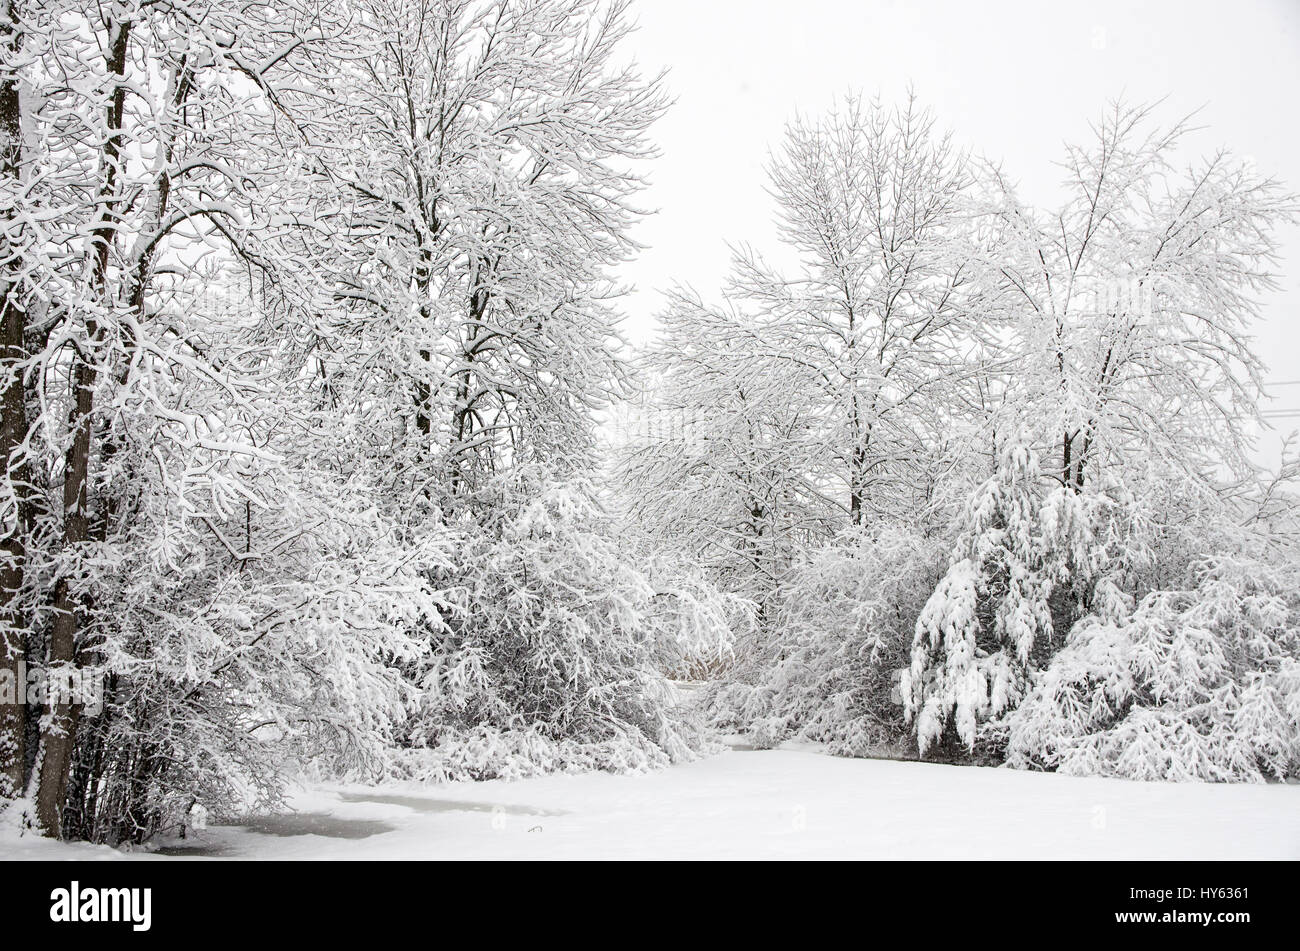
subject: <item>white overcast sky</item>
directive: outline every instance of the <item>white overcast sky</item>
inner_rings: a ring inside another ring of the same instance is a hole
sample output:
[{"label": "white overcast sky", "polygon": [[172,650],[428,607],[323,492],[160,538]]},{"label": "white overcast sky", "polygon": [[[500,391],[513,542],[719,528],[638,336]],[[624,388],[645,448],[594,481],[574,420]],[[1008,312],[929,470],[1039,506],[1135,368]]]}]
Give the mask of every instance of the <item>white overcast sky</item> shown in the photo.
[{"label": "white overcast sky", "polygon": [[[1044,0],[641,0],[634,10],[641,29],[630,40],[631,52],[647,73],[666,68],[675,104],[653,131],[663,154],[650,170],[651,186],[642,201],[657,212],[635,232],[647,248],[623,273],[638,289],[626,303],[629,337],[645,340],[662,301],[658,292],[678,281],[714,297],[729,268],[728,242],[773,247],[772,204],[765,192],[764,165],[789,116],[823,112],[838,95],[854,90],[895,102],[912,82],[920,98],[963,143],[1002,161],[1026,200],[1051,206],[1062,174],[1056,166],[1065,140],[1086,140],[1089,124],[1114,97],[1142,103],[1166,97],[1159,116],[1171,122],[1199,108],[1196,124],[1206,127],[1189,139],[1189,152],[1207,153],[1222,145],[1254,160],[1258,169],[1300,192],[1300,0],[1168,0],[1164,2],[1048,2]],[[1300,227],[1284,232],[1283,290],[1265,301],[1266,318],[1257,331],[1272,381],[1300,380]],[[1300,386],[1276,386],[1276,406],[1300,407]]]}]

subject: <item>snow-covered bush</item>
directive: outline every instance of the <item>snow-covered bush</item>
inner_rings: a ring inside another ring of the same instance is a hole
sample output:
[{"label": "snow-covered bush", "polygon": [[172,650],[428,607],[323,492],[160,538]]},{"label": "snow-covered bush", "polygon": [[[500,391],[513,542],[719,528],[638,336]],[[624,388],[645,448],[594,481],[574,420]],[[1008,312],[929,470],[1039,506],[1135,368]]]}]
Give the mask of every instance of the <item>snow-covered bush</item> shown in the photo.
[{"label": "snow-covered bush", "polygon": [[914,724],[921,753],[943,738],[950,725],[961,742],[973,749],[980,722],[1014,707],[1023,696],[1030,673],[1056,645],[1080,606],[1099,602],[1108,613],[1125,604],[1123,595],[1104,574],[1111,560],[1103,530],[1109,499],[1096,493],[1083,494],[1063,486],[1044,492],[1034,451],[1014,441],[1001,452],[995,473],[973,492],[960,518],[961,529],[947,569],[917,617],[909,665],[899,682],[907,719]]},{"label": "snow-covered bush", "polygon": [[872,532],[851,530],[827,547],[810,555],[792,572],[775,620],[775,633],[749,663],[749,676],[717,689],[710,698],[711,715],[719,727],[748,732],[756,744],[766,746],[791,738],[826,742],[835,753],[862,756],[897,744],[906,731],[897,684],[898,671],[906,664],[917,617],[942,568],[942,550],[935,540],[896,526]]},{"label": "snow-covered bush", "polygon": [[[542,771],[594,768],[613,770],[643,769],[690,758],[703,742],[696,722],[675,707],[675,695],[660,666],[668,616],[656,603],[664,596],[631,561],[612,520],[595,501],[589,486],[549,485],[490,524],[467,531],[444,587],[450,604],[446,631],[435,636],[431,660],[420,682],[425,694],[400,766],[407,776],[436,780],[519,776]],[[671,616],[684,641],[695,645],[708,636],[724,647],[730,634],[712,602],[698,602],[682,588],[670,593],[678,603]]]},{"label": "snow-covered bush", "polygon": [[647,610],[647,633],[656,668],[676,680],[708,679],[734,662],[737,644],[751,640],[756,629],[757,605],[749,599],[721,590],[707,578],[705,572],[679,556],[633,547],[631,552],[637,566],[645,575],[654,592]]},{"label": "snow-covered bush", "polygon": [[1130,615],[1115,620],[1089,615],[1073,627],[1066,645],[1038,675],[1023,702],[990,729],[1005,747],[1007,764],[1015,767],[1056,769],[1069,774],[1118,776],[1138,780],[1259,781],[1269,777],[1295,776],[1300,768],[1300,578],[1293,563],[1279,566],[1257,558],[1223,555],[1202,562],[1193,588],[1150,592]]}]

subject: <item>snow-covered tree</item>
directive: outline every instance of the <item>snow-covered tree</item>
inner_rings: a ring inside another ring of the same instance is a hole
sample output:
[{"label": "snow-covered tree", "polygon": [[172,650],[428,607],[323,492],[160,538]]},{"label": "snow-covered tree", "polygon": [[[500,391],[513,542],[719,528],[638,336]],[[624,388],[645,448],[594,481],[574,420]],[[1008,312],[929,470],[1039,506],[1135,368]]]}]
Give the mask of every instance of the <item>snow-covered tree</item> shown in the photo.
[{"label": "snow-covered tree", "polygon": [[[793,121],[769,171],[788,268],[775,268],[749,248],[738,253],[722,306],[714,307],[684,290],[670,293],[659,340],[648,355],[650,438],[632,442],[623,467],[634,512],[651,536],[674,539],[690,557],[702,560],[722,586],[754,600],[769,627],[786,579],[805,554],[826,544],[847,525],[889,524],[909,510],[928,508],[963,394],[985,372],[979,358],[974,286],[967,281],[967,261],[980,239],[966,208],[973,179],[966,158],[934,129],[934,120],[911,96],[900,109],[852,99],[823,119]],[[663,438],[677,420],[685,421],[679,438]]]},{"label": "snow-covered tree", "polygon": [[958,736],[973,746],[977,717],[997,713],[1018,700],[1034,643],[1053,634],[1049,605],[1050,582],[1046,569],[1046,552],[1037,516],[1037,461],[1029,449],[1013,443],[1004,450],[996,472],[972,496],[960,523],[964,526],[949,566],[917,619],[910,665],[900,685],[909,721],[914,719],[922,752],[941,736],[951,716]]},{"label": "snow-covered tree", "polygon": [[[659,83],[620,61],[628,6],[591,0],[358,0],[341,4],[49,0],[6,9],[4,44],[3,291],[4,533],[0,642],[7,671],[23,658],[103,679],[106,708],[95,718],[60,700],[43,712],[39,752],[23,748],[22,709],[0,721],[4,795],[34,790],[33,821],[49,834],[138,841],[188,813],[196,797],[220,814],[278,796],[287,775],[305,766],[358,776],[389,770],[395,743],[445,741],[482,713],[512,741],[544,733],[574,755],[560,764],[632,765],[682,755],[696,740],[676,719],[661,671],[696,650],[726,650],[730,604],[688,565],[633,566],[642,553],[609,527],[550,531],[550,548],[519,524],[558,503],[566,526],[597,494],[580,478],[594,466],[595,412],[621,388],[613,268],[628,255],[646,130],[665,105]],[[437,670],[478,666],[480,693],[448,691]],[[516,637],[532,639],[536,671],[517,670]],[[545,485],[583,486],[561,504]],[[593,693],[576,704],[563,692],[582,681]],[[562,549],[593,543],[602,560]],[[514,768],[485,758],[480,770]]]},{"label": "snow-covered tree", "polygon": [[627,440],[620,448],[620,476],[630,515],[659,546],[701,567],[721,589],[751,600],[764,613],[800,553],[825,541],[844,517],[824,469],[826,413],[816,400],[808,400],[810,367],[771,359],[773,351],[754,319],[740,312],[713,308],[685,291],[670,293],[659,344],[644,355],[645,397],[634,409]]},{"label": "snow-covered tree", "polygon": [[[996,333],[988,344],[1007,374],[989,379],[995,395],[976,434],[982,441],[1021,447],[1013,452],[1050,459],[1044,471],[1002,454],[997,476],[971,496],[952,566],[918,620],[916,649],[904,684],[922,750],[940,738],[950,719],[964,744],[974,745],[980,721],[1016,706],[1029,680],[1081,613],[1092,611],[1113,620],[1143,588],[1142,577],[1160,570],[1161,554],[1199,496],[1223,516],[1217,497],[1231,494],[1231,480],[1249,474],[1240,420],[1257,411],[1260,362],[1248,343],[1258,292],[1271,286],[1275,247],[1269,231],[1291,214],[1292,203],[1275,185],[1221,154],[1179,176],[1171,160],[1185,128],[1159,129],[1147,109],[1114,106],[1098,127],[1095,147],[1067,149],[1067,201],[1049,217],[1020,205],[996,168],[991,179],[1001,190],[988,215],[995,238],[971,267]],[[1120,499],[1128,523],[1122,541],[1114,511]],[[1192,545],[1185,557],[1195,559],[1209,553]]]},{"label": "snow-covered tree", "polygon": [[[671,727],[658,638],[680,634],[668,611],[640,604],[644,579],[634,547],[613,545],[611,528],[587,529],[600,507],[593,486],[597,413],[622,391],[627,372],[618,355],[615,266],[634,250],[628,231],[638,217],[639,162],[652,153],[645,132],[665,106],[660,83],[623,62],[620,46],[630,27],[626,2],[552,0],[535,3],[357,0],[354,40],[365,54],[345,63],[329,85],[340,106],[328,115],[328,132],[303,148],[323,190],[322,207],[342,226],[327,273],[334,304],[309,320],[289,319],[301,331],[298,357],[334,399],[369,418],[357,431],[359,458],[383,471],[377,502],[412,540],[452,533],[463,558],[431,572],[428,583],[443,594],[442,623],[423,632],[431,654],[409,672],[426,697],[407,733],[423,752],[412,769],[420,775],[459,775],[656,761],[685,752]],[[543,538],[511,527],[542,513],[559,521]],[[592,691],[580,702],[566,692]]]},{"label": "snow-covered tree", "polygon": [[1059,485],[1044,486],[1035,452],[1014,438],[1001,449],[994,473],[972,492],[958,519],[959,530],[947,569],[917,617],[910,661],[900,683],[907,719],[913,723],[921,752],[942,739],[950,724],[955,734],[969,749],[975,745],[980,722],[1014,707],[1023,696],[1033,672],[1051,655],[1076,619],[1089,609],[1107,617],[1124,610],[1131,600],[1118,581],[1135,560],[1134,533],[1121,493],[1094,490],[1084,495]]},{"label": "snow-covered tree", "polygon": [[24,122],[22,99],[26,58],[40,55],[40,40],[29,38],[30,28],[18,3],[11,0],[0,6],[0,459],[5,467],[0,483],[0,505],[3,537],[0,541],[0,679],[0,691],[10,694],[0,704],[0,800],[18,797],[25,787],[26,737],[25,707],[16,703],[17,687],[27,649],[26,614],[20,599],[26,571],[25,559],[32,519],[31,463],[27,446],[29,427],[25,379],[27,330],[33,305],[39,302],[40,272],[36,266],[45,232],[41,190],[35,187],[34,174],[39,153],[28,139],[30,121]]},{"label": "snow-covered tree", "polygon": [[1067,643],[1035,681],[1024,702],[995,726],[1010,766],[1055,769],[1071,774],[1118,776],[1137,780],[1253,781],[1294,776],[1300,771],[1300,607],[1293,561],[1281,565],[1240,553],[1224,553],[1208,559],[1196,567],[1194,587],[1150,592],[1131,614],[1112,620],[1090,614],[1073,627]]},{"label": "snow-covered tree", "polygon": [[[7,512],[12,595],[5,614],[24,619],[33,660],[55,671],[96,665],[104,647],[90,634],[98,614],[119,607],[91,600],[93,549],[114,542],[142,484],[126,461],[140,458],[131,431],[136,421],[149,420],[160,452],[239,453],[223,423],[172,399],[189,381],[222,376],[184,325],[169,318],[190,311],[216,245],[251,256],[259,220],[246,214],[269,183],[264,162],[267,97],[301,52],[329,28],[328,16],[312,16],[293,4],[83,3],[61,0],[9,7],[12,65],[5,78],[18,87],[19,179],[26,181],[10,233],[12,250],[10,344],[6,351]],[[43,715],[35,778],[37,815],[44,829],[57,833],[76,744],[79,705],[55,701]],[[238,400],[243,383],[230,379],[226,394]]]},{"label": "snow-covered tree", "polygon": [[788,738],[825,742],[834,754],[862,756],[901,751],[907,730],[896,676],[908,661],[916,619],[942,570],[942,552],[938,539],[900,526],[869,530],[851,529],[801,560],[789,577],[773,619],[774,634],[729,682],[716,688],[708,698],[708,711],[716,726],[745,732],[757,745],[767,746]]},{"label": "snow-covered tree", "polygon": [[1095,141],[1065,150],[1065,200],[1058,209],[1044,213],[1022,204],[1000,170],[992,169],[995,196],[988,213],[999,236],[996,250],[980,269],[988,314],[1006,327],[1013,372],[1009,404],[1020,425],[1032,426],[1039,445],[1056,447],[1045,471],[1078,490],[1107,466],[1156,464],[1178,475],[1195,475],[1213,481],[1246,471],[1246,421],[1258,418],[1261,360],[1249,340],[1261,293],[1275,286],[1276,227],[1293,218],[1296,203],[1274,182],[1223,151],[1181,170],[1174,165],[1188,125],[1159,126],[1152,108],[1114,104],[1094,126]]},{"label": "snow-covered tree", "polygon": [[614,266],[634,250],[627,231],[637,219],[638,162],[653,154],[645,133],[666,102],[659,83],[620,61],[619,45],[631,27],[625,1],[555,0],[533,3],[457,0],[356,0],[356,39],[366,54],[347,64],[329,88],[340,101],[334,137],[311,149],[338,189],[336,214],[350,234],[332,277],[337,302],[307,343],[324,376],[346,378],[357,399],[393,419],[388,448],[400,476],[447,513],[468,503],[480,487],[518,463],[580,473],[594,463],[593,413],[619,393],[625,373],[617,357]]},{"label": "snow-covered tree", "polygon": [[763,316],[763,342],[773,362],[793,361],[812,369],[806,378],[835,424],[825,435],[826,467],[843,489],[844,506],[853,525],[893,515],[916,500],[918,462],[938,440],[953,387],[970,376],[965,357],[976,339],[969,263],[976,238],[965,203],[974,180],[966,157],[934,127],[934,116],[911,96],[896,109],[851,98],[822,120],[792,122],[770,172],[784,246],[798,262],[791,275],[748,250],[739,255],[730,293]]}]

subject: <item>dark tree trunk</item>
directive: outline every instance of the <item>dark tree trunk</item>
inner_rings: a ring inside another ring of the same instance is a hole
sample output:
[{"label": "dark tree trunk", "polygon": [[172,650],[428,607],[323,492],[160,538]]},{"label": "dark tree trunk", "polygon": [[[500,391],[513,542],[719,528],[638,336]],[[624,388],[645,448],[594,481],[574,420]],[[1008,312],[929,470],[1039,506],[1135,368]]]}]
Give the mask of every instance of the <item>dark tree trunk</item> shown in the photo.
[{"label": "dark tree trunk", "polygon": [[856,393],[852,398],[853,404],[850,411],[850,436],[853,447],[850,455],[848,476],[851,526],[859,527],[864,523],[864,502],[866,490],[866,471],[869,434],[863,432],[862,415],[858,406],[858,399]]},{"label": "dark tree trunk", "polygon": [[[0,699],[0,798],[21,796],[25,788],[25,705],[18,702],[26,647],[25,620],[16,600],[24,579],[27,535],[30,526],[29,467],[21,456],[28,429],[23,377],[26,312],[20,279],[15,275],[22,269],[22,249],[6,242],[0,245],[0,284],[3,297],[0,301],[0,461],[15,504],[14,512],[6,513],[0,543],[0,690],[12,686],[14,697]],[[22,133],[18,77],[10,72],[0,86],[0,178],[15,185],[22,177]],[[16,1],[0,2],[0,56],[12,63],[22,43]]]},{"label": "dark tree trunk", "polygon": [[1073,481],[1072,444],[1072,438],[1067,431],[1063,436],[1062,449],[1062,475],[1061,477],[1063,486],[1071,486]]},{"label": "dark tree trunk", "polygon": [[[52,696],[48,715],[42,729],[42,750],[36,814],[46,835],[59,836],[69,774],[71,768],[80,707],[67,696]],[[73,413],[74,439],[67,453],[64,488],[64,543],[72,549],[88,540],[87,494],[95,369],[79,360],[73,374],[76,391]],[[75,664],[78,630],[78,602],[65,575],[56,582],[49,656],[51,672]]]},{"label": "dark tree trunk", "polygon": [[463,365],[457,370],[456,401],[453,410],[452,431],[454,440],[450,460],[451,469],[450,502],[455,503],[457,497],[476,488],[473,471],[469,470],[469,458],[479,450],[473,444],[475,429],[475,406],[478,396],[473,390],[475,383],[475,362],[483,326],[482,322],[491,298],[488,290],[481,283],[472,290],[469,299],[469,331],[461,356]]},{"label": "dark tree trunk", "polygon": [[850,479],[850,517],[852,526],[861,526],[864,520],[863,507],[865,489],[863,473],[866,461],[865,453],[856,448],[852,455]]}]

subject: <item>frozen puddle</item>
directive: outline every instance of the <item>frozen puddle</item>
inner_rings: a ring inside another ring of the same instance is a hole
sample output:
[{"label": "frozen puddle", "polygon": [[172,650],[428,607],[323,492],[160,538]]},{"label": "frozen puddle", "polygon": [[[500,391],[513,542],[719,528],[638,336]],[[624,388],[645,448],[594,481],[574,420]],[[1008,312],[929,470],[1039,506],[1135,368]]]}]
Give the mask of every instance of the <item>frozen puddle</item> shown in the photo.
[{"label": "frozen puddle", "polygon": [[[300,811],[272,815],[250,816],[231,822],[215,824],[207,831],[187,840],[170,840],[148,852],[153,855],[182,858],[251,858],[274,852],[309,858],[319,857],[348,858],[349,844],[395,832],[402,838],[411,835],[412,823],[459,815],[483,814],[478,821],[484,828],[499,829],[518,822],[517,816],[532,819],[566,815],[565,810],[507,803],[441,798],[401,792],[322,790],[304,793],[298,800]],[[525,830],[537,832],[544,828],[531,821],[522,825]],[[420,838],[438,840],[426,829]],[[272,845],[277,840],[284,842],[282,846]]]},{"label": "frozen puddle", "polygon": [[408,795],[338,793],[339,800],[349,803],[374,803],[401,806],[418,813],[429,814],[459,812],[482,812],[518,816],[555,816],[564,815],[565,811],[537,808],[521,805],[437,799]]},{"label": "frozen puddle", "polygon": [[267,836],[283,838],[318,836],[329,839],[358,840],[384,833],[395,831],[396,827],[390,823],[376,819],[342,817],[322,812],[299,812],[276,815],[247,817],[238,821],[215,824],[211,833],[203,833],[196,837],[183,840],[169,840],[166,844],[151,850],[152,854],[179,857],[199,857],[210,858],[246,856],[248,850],[236,843],[226,840],[227,831],[241,835]]},{"label": "frozen puddle", "polygon": [[148,854],[172,857],[211,858],[236,857],[238,853],[232,846],[199,840],[184,840],[155,848]]},{"label": "frozen puddle", "polygon": [[342,818],[324,813],[293,813],[289,814],[249,818],[237,823],[231,823],[254,833],[282,837],[313,835],[339,839],[363,839],[381,833],[393,831],[395,827],[379,820],[369,819]]}]

